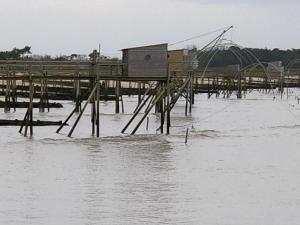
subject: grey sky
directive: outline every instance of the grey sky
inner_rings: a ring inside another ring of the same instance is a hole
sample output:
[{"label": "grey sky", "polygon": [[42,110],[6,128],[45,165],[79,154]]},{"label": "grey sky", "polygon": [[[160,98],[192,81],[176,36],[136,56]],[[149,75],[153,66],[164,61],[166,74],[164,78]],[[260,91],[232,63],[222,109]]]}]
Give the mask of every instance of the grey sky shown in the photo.
[{"label": "grey sky", "polygon": [[[0,50],[7,50],[15,47],[32,46],[33,53],[42,54],[48,53],[53,55],[77,53],[87,54],[101,42],[103,54],[116,55],[119,49],[134,46],[164,42],[172,43],[193,36],[211,31],[226,26],[235,25],[234,31],[228,33],[227,38],[232,38],[238,44],[251,47],[285,48],[300,48],[300,1],[296,0],[281,1],[277,0],[267,0],[263,1],[255,0],[243,0],[239,1],[229,0],[140,0],[0,0],[1,29],[0,42]],[[187,44],[202,45],[215,35],[211,35],[176,47],[182,47]]]}]

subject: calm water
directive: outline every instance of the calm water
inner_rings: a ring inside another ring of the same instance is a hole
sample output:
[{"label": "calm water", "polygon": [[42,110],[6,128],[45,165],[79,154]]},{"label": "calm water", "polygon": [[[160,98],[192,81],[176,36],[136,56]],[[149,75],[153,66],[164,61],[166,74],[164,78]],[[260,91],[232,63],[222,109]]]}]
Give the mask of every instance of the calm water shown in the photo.
[{"label": "calm water", "polygon": [[[89,109],[74,133],[74,138],[65,137],[70,127],[64,128],[62,134],[55,134],[56,127],[34,128],[34,139],[26,138],[18,133],[18,127],[1,127],[0,146],[0,224],[12,225],[65,224],[192,224],[219,225],[251,225],[258,224],[269,225],[300,225],[300,106],[293,95],[300,95],[295,91],[290,98],[281,100],[277,94],[275,101],[272,94],[252,92],[243,100],[216,98],[207,99],[206,95],[197,96],[192,115],[184,117],[184,101],[179,102],[172,114],[172,127],[170,136],[156,134],[155,130],[159,125],[159,117],[153,113],[150,117],[150,129],[146,132],[144,123],[141,127],[140,133],[134,136],[120,135],[120,131],[129,119],[136,102],[136,97],[125,98],[125,114],[113,115],[114,103],[101,103],[101,139],[90,137]],[[50,113],[41,114],[35,111],[35,119],[64,120],[72,108],[72,103],[64,102],[65,109],[52,109]],[[1,118],[22,118],[24,111],[20,110],[16,113],[6,114],[0,113]],[[187,127],[191,130],[188,143],[184,145],[185,131]]]}]

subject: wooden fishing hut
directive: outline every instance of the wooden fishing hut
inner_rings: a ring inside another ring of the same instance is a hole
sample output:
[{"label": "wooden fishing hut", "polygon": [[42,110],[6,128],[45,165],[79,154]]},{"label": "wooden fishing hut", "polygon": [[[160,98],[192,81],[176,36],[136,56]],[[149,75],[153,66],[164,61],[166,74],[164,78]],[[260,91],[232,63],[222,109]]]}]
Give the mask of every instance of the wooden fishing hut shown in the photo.
[{"label": "wooden fishing hut", "polygon": [[123,75],[129,78],[145,80],[166,80],[168,76],[168,44],[157,44],[159,45],[154,45],[122,49],[123,57],[122,55],[123,69]]},{"label": "wooden fishing hut", "polygon": [[[163,134],[163,129],[165,117],[165,113],[167,113],[167,133],[169,133],[170,121],[170,104],[168,87],[169,87],[168,55],[168,44],[165,43],[161,44],[122,49],[122,56],[123,70],[122,76],[127,78],[129,80],[139,81],[141,82],[150,81],[154,81],[158,84],[153,88],[149,88],[141,99],[139,95],[139,102],[137,107],[133,116],[130,120],[126,125],[122,131],[123,134],[149,100],[150,100],[148,107],[147,107],[144,115],[132,132],[131,134],[135,133],[141,124],[150,112],[153,107],[155,106],[161,114],[161,124],[160,129]],[[152,99],[150,99],[152,95]]]}]

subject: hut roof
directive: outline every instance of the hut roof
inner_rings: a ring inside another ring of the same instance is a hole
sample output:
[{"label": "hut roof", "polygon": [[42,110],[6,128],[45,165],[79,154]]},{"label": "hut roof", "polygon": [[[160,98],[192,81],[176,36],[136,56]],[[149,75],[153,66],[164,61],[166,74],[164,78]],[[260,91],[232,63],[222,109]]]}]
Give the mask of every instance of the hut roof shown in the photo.
[{"label": "hut roof", "polygon": [[138,49],[143,48],[156,47],[168,45],[168,43],[164,43],[160,44],[150,45],[144,46],[134,47],[122,49],[121,51],[130,50]]}]

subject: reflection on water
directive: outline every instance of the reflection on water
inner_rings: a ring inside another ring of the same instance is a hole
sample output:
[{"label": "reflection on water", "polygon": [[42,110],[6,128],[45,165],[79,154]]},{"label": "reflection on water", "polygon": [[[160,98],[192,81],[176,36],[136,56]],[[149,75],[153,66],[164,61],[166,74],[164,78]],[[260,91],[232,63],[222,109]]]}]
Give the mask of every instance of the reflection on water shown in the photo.
[{"label": "reflection on water", "polygon": [[[14,225],[19,224],[205,224],[210,225],[243,224],[247,225],[260,224],[300,224],[300,183],[298,179],[300,172],[299,159],[300,107],[293,98],[273,101],[273,96],[253,93],[243,100],[213,99],[208,100],[205,95],[197,96],[192,116],[184,117],[184,101],[180,102],[172,114],[172,127],[170,136],[156,134],[156,130],[159,126],[158,115],[150,115],[150,127],[148,133],[143,125],[137,136],[120,135],[120,131],[129,119],[136,102],[134,97],[128,98],[125,107],[126,115],[113,115],[113,103],[101,104],[101,139],[90,137],[89,111],[85,113],[83,119],[74,133],[74,138],[67,138],[66,134],[70,128],[64,128],[62,134],[55,134],[56,127],[46,127],[34,128],[34,138],[25,138],[17,133],[18,127],[1,127],[0,146],[0,224]],[[48,114],[34,113],[36,118],[63,120],[71,110],[72,103],[64,103],[66,108],[53,110]],[[0,114],[2,118],[22,118],[24,111],[19,111],[14,114]],[[186,127],[190,128],[188,144],[184,145],[185,131]]]}]

